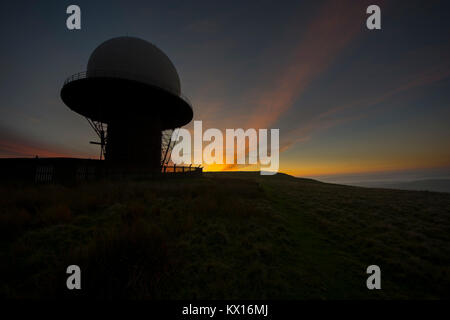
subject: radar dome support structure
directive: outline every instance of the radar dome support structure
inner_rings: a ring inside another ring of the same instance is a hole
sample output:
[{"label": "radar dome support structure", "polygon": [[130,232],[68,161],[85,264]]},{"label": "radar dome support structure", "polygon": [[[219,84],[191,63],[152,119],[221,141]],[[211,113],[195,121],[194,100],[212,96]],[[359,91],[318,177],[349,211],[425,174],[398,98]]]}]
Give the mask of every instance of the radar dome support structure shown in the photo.
[{"label": "radar dome support structure", "polygon": [[90,142],[101,146],[100,158],[120,170],[137,172],[148,171],[160,171],[162,166],[167,164],[173,144],[171,137],[173,130],[189,123],[193,117],[192,105],[181,93],[181,83],[176,69],[168,57],[159,48],[144,40],[132,37],[118,37],[103,42],[92,52],[87,65],[87,70],[73,75],[66,80],[61,90],[61,99],[72,110],[85,117],[99,137],[100,141]]}]

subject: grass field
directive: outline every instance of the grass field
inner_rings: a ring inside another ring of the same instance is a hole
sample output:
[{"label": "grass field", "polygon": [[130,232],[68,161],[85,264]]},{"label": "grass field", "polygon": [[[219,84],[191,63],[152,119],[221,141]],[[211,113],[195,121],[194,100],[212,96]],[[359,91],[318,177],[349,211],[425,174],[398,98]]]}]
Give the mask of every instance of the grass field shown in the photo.
[{"label": "grass field", "polygon": [[[150,181],[98,182],[71,187],[55,185],[37,186],[0,186],[0,296],[12,298],[84,298],[179,299],[405,299],[416,298],[437,299],[450,297],[450,194],[351,187],[295,178],[286,175],[262,176],[256,173],[205,173],[203,177],[179,178]],[[66,289],[66,267],[71,264],[80,265],[82,272],[82,290],[73,292]],[[367,290],[366,285],[366,267],[373,264],[380,265],[382,274],[382,290]]]}]

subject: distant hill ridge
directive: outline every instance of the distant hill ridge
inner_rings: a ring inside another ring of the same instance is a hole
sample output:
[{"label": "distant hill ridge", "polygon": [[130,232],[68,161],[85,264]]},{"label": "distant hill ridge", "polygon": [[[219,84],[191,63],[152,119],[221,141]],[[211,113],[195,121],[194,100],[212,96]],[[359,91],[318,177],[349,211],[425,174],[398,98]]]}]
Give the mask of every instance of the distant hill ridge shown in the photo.
[{"label": "distant hill ridge", "polygon": [[[450,179],[421,179],[423,180],[390,182],[384,181],[373,181],[349,183],[331,183],[334,184],[355,186],[362,187],[395,189],[404,190],[419,191],[442,192],[450,193]],[[260,176],[259,171],[229,171],[225,172],[207,172],[206,175],[246,178]],[[283,173],[278,173],[271,176],[261,176],[264,177],[282,179],[294,179],[306,182],[321,183],[329,183],[313,179],[296,177]]]},{"label": "distant hill ridge", "polygon": [[428,179],[424,180],[420,180],[408,182],[402,182],[387,184],[386,186],[390,188],[409,190],[427,191],[444,192],[450,192],[450,179]]}]

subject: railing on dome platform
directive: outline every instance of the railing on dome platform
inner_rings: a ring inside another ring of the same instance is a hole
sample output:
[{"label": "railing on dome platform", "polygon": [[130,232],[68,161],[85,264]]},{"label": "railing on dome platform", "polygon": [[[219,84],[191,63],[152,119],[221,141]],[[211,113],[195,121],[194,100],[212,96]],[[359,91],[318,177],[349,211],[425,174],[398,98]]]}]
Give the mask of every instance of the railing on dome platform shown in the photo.
[{"label": "railing on dome platform", "polygon": [[171,166],[165,165],[163,166],[162,167],[162,173],[186,173],[201,174],[203,171],[203,167],[199,166],[200,167],[195,167],[191,165],[189,166],[179,166],[175,165]]},{"label": "railing on dome platform", "polygon": [[100,77],[109,78],[124,78],[130,80],[138,81],[142,82],[147,83],[156,87],[162,89],[179,97],[183,100],[192,108],[192,104],[187,96],[181,93],[182,92],[178,93],[172,88],[161,86],[156,79],[153,79],[147,76],[144,76],[123,71],[105,70],[94,70],[90,71],[84,71],[74,74],[69,77],[64,81],[64,85],[65,85],[73,81],[89,78],[102,78]]}]

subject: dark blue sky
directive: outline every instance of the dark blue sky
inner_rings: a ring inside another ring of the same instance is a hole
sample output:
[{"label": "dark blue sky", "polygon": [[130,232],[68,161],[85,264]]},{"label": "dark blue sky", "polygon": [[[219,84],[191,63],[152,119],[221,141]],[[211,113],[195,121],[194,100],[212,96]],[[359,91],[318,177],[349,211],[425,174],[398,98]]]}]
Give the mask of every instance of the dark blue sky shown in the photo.
[{"label": "dark blue sky", "polygon": [[[398,177],[403,172],[415,172],[421,177],[428,174],[447,175],[450,163],[450,7],[448,1],[354,1],[78,1],[14,2],[1,4],[0,12],[3,47],[0,60],[2,73],[0,91],[0,156],[66,155],[95,157],[98,153],[97,147],[87,144],[96,137],[85,120],[65,107],[58,95],[65,77],[84,70],[93,49],[106,39],[127,34],[145,39],[157,45],[171,58],[180,75],[183,91],[194,103],[194,120],[204,120],[204,127],[231,128],[248,127],[279,128],[283,151],[280,157],[282,171],[300,176],[373,175],[378,172]],[[382,10],[382,31],[368,31],[365,26],[365,8],[370,4],[378,4]],[[66,7],[71,4],[80,5],[82,13],[82,31],[68,31],[65,25]]]}]

